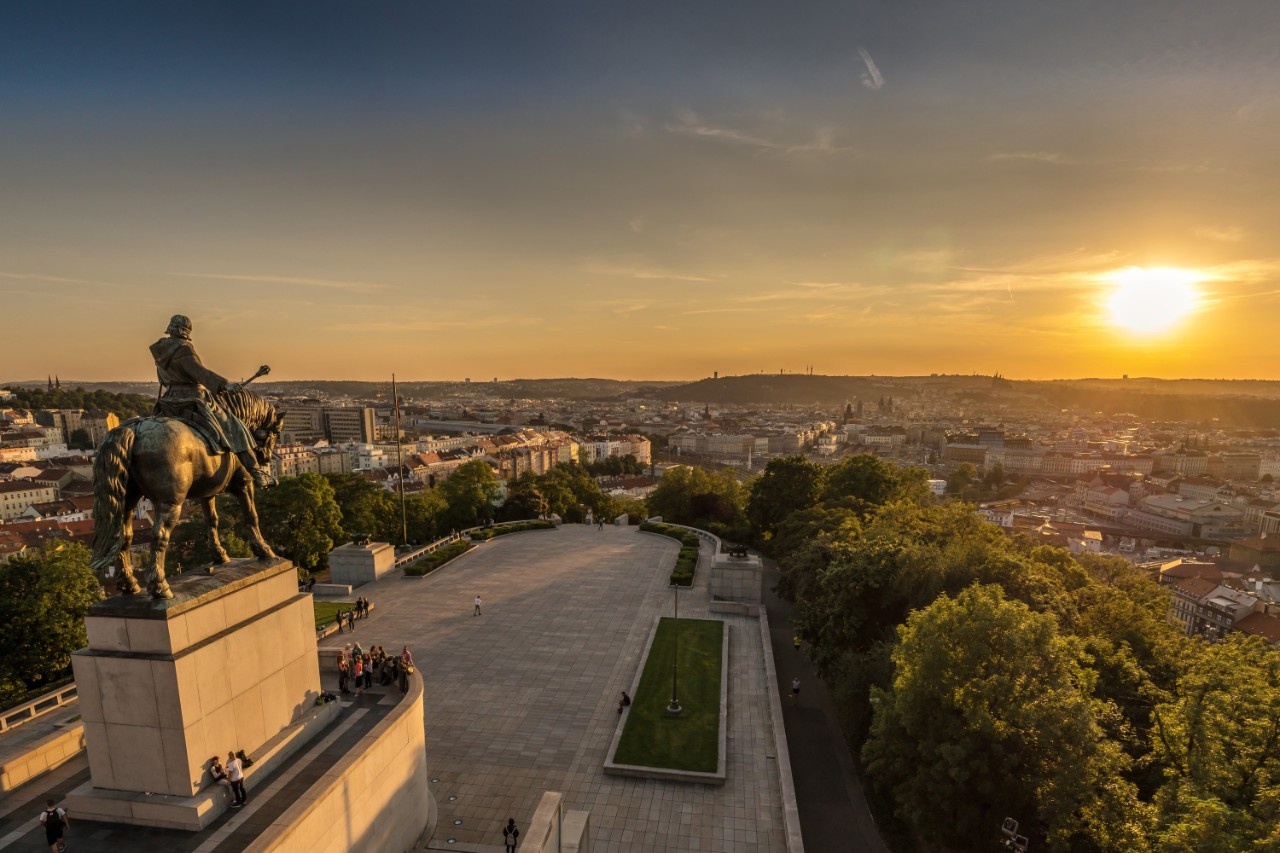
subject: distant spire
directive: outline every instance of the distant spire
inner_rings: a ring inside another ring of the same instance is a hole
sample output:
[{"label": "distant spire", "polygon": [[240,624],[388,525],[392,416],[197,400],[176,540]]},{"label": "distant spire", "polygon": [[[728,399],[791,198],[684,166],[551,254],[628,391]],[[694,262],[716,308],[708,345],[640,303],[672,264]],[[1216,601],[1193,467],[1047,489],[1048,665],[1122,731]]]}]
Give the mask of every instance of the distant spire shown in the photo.
[{"label": "distant spire", "polygon": [[52,391],[54,387],[53,382],[52,376],[50,374],[48,377],[48,391]]},{"label": "distant spire", "polygon": [[60,381],[59,377],[55,374],[54,381],[54,386],[56,389],[60,389]]}]

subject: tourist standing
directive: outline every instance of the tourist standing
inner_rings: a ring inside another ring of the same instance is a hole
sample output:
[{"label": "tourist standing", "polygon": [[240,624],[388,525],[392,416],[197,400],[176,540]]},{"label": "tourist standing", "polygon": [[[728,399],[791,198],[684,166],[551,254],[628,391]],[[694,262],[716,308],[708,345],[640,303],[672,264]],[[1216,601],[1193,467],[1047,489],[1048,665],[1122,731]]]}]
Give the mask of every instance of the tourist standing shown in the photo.
[{"label": "tourist standing", "polygon": [[45,830],[46,840],[50,847],[51,853],[59,853],[65,849],[64,832],[71,825],[65,809],[57,806],[55,800],[51,798],[46,801],[47,809],[41,813],[39,820]]},{"label": "tourist standing", "polygon": [[355,694],[358,699],[362,695],[364,682],[363,659],[362,655],[358,654],[354,656],[353,667],[353,674],[355,682]]},{"label": "tourist standing", "polygon": [[473,616],[474,617],[482,615],[481,607],[482,603],[480,595],[476,595],[474,599]]},{"label": "tourist standing", "polygon": [[247,796],[244,785],[244,779],[242,762],[233,751],[229,751],[226,764],[226,770],[229,783],[236,800],[231,804],[231,808],[241,808],[247,800]]},{"label": "tourist standing", "polygon": [[801,684],[799,676],[793,678],[792,685],[791,683],[792,692],[791,696],[793,705],[798,704],[798,700]]},{"label": "tourist standing", "polygon": [[341,693],[345,694],[349,693],[348,685],[350,673],[350,664],[345,654],[342,654],[339,659],[339,688]]},{"label": "tourist standing", "polygon": [[513,818],[509,818],[508,824],[503,829],[503,833],[505,848],[508,853],[516,850],[520,833]]}]

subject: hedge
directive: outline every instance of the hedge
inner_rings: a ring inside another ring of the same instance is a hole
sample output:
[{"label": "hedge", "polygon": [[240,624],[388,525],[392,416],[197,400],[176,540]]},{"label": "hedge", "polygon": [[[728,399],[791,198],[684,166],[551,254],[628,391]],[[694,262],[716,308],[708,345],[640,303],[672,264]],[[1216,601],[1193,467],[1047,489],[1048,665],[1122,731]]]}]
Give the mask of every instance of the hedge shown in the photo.
[{"label": "hedge", "polygon": [[675,539],[682,544],[675,566],[670,577],[670,584],[680,586],[692,586],[698,559],[700,538],[697,534],[679,527],[653,522],[646,522],[640,525],[640,530],[659,534]]},{"label": "hedge", "polygon": [[505,524],[471,531],[469,535],[473,541],[487,541],[495,537],[511,533],[535,530],[555,529],[555,522],[548,520],[533,521]]},{"label": "hedge", "polygon": [[442,565],[474,548],[474,543],[463,540],[440,548],[426,555],[403,569],[405,576],[419,577],[429,573]]}]

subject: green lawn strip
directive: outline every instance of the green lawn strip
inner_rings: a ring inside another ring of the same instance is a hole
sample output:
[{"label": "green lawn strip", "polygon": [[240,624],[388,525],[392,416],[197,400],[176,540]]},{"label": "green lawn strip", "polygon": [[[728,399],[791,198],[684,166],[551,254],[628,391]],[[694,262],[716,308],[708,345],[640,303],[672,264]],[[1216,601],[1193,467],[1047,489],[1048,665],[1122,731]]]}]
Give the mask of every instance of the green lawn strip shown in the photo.
[{"label": "green lawn strip", "polygon": [[317,630],[334,623],[338,612],[354,609],[354,604],[350,602],[313,601],[315,622]]},{"label": "green lawn strip", "polygon": [[462,540],[440,548],[424,556],[410,565],[405,567],[404,572],[405,576],[423,576],[438,568],[453,559],[476,547],[474,542],[467,540]]},{"label": "green lawn strip", "polygon": [[721,690],[721,671],[724,623],[717,620],[683,619],[678,621],[678,696],[683,712],[677,717],[666,716],[665,710],[671,699],[673,654],[676,647],[676,620],[665,617],[660,620],[618,748],[613,760],[617,763],[703,772],[717,771]]}]

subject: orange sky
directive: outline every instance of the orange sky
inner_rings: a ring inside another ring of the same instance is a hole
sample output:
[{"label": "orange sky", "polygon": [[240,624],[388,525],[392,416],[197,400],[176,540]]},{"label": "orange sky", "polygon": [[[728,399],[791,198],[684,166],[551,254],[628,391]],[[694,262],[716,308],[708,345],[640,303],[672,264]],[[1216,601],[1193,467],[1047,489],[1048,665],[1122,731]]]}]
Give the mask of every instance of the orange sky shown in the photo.
[{"label": "orange sky", "polygon": [[[254,21],[201,20],[202,10],[158,4],[143,24],[97,10],[74,22],[37,13],[0,22],[0,188],[0,298],[5,319],[0,381],[59,376],[77,380],[149,379],[148,347],[176,311],[193,317],[197,346],[211,368],[240,377],[266,361],[277,378],[420,379],[571,376],[675,379],[784,369],[832,374],[1002,373],[1011,378],[1118,376],[1280,378],[1280,250],[1275,233],[1280,127],[1280,6],[1271,1],[1101,3],[1088,12],[1030,2],[879,4],[851,0],[797,16],[770,3],[699,4],[697,9],[574,13],[499,3],[487,9],[333,7],[298,19],[279,10]],[[1162,334],[1134,335],[1107,315],[1116,272],[1132,266],[1189,269],[1200,293],[1195,310]]]}]

